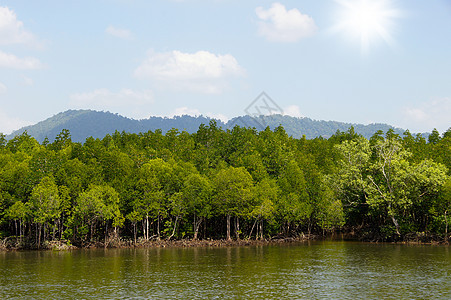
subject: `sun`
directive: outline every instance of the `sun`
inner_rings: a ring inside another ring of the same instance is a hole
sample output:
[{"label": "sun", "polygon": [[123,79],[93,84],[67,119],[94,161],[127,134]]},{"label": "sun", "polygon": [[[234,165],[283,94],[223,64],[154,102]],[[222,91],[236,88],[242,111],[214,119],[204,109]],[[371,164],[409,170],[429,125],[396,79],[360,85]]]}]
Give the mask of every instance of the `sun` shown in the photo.
[{"label": "sun", "polygon": [[395,8],[392,1],[388,0],[335,0],[340,6],[337,16],[338,21],[332,30],[348,34],[351,38],[359,40],[362,53],[368,53],[370,46],[379,40],[382,40],[390,46],[394,46],[395,42],[391,34],[395,21],[401,14],[399,10]]}]

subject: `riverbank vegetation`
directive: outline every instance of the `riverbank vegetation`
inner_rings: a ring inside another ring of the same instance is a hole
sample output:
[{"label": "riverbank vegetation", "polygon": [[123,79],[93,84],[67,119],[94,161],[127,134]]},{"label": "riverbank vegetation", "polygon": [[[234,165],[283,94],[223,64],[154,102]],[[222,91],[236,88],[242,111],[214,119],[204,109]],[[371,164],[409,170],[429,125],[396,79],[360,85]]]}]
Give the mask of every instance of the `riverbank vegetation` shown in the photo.
[{"label": "riverbank vegetation", "polygon": [[218,240],[264,239],[316,234],[320,235],[340,231],[352,234],[357,238],[375,241],[400,241],[414,237],[425,237],[446,242],[449,236],[451,201],[451,129],[441,135],[435,129],[427,140],[420,135],[413,135],[406,131],[401,137],[390,130],[385,133],[379,131],[368,140],[355,133],[352,127],[346,132],[338,132],[330,138],[296,139],[289,136],[282,127],[261,131],[237,126],[225,132],[212,120],[209,125],[203,125],[193,134],[171,130],[164,135],[159,131],[134,134],[116,132],[101,139],[88,138],[84,143],[73,143],[68,130],[63,130],[51,144],[47,139],[41,144],[25,133],[8,141],[0,134],[0,242],[19,248],[40,248],[56,241],[80,247],[101,243],[106,246],[144,243],[157,240]]}]

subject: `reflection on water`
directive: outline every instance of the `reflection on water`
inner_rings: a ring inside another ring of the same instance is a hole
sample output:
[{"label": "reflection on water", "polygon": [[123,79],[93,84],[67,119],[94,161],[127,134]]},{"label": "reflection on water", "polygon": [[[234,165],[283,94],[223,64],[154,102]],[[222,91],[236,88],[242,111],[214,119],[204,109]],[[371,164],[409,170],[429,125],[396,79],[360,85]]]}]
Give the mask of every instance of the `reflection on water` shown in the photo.
[{"label": "reflection on water", "polygon": [[316,242],[294,245],[218,248],[81,250],[66,252],[0,252],[0,298],[152,298],[292,298],[341,298],[368,298],[451,299],[451,257],[448,246],[429,246],[387,245],[344,242]]}]

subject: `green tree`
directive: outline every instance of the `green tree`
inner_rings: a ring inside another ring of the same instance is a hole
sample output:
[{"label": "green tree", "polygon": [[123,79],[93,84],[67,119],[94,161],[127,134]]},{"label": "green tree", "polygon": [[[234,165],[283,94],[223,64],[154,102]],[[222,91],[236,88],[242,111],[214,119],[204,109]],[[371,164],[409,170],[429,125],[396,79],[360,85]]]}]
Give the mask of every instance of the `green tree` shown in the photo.
[{"label": "green tree", "polygon": [[74,215],[80,222],[81,235],[85,235],[87,231],[83,230],[88,226],[91,236],[91,240],[93,240],[95,230],[95,226],[99,223],[105,226],[104,232],[105,234],[105,243],[107,243],[108,231],[108,224],[111,224],[114,229],[114,234],[117,235],[117,228],[123,225],[124,218],[123,217],[119,207],[119,195],[112,186],[101,185],[91,185],[85,192],[81,193],[77,200]]},{"label": "green tree", "polygon": [[252,210],[249,216],[255,220],[253,225],[249,234],[249,238],[251,239],[254,228],[257,227],[256,239],[258,238],[263,239],[264,234],[264,230],[263,225],[264,221],[268,221],[273,219],[275,214],[276,209],[275,204],[278,203],[279,197],[281,192],[279,187],[276,181],[272,179],[264,179],[258,183],[255,188],[255,202]]},{"label": "green tree", "polygon": [[281,169],[278,181],[281,191],[281,196],[278,205],[278,211],[286,224],[285,232],[289,233],[292,223],[297,227],[304,221],[308,220],[312,214],[313,208],[311,204],[307,190],[307,184],[303,172],[294,160],[291,160]]},{"label": "green tree", "polygon": [[428,138],[428,142],[435,145],[435,144],[439,143],[441,138],[440,139],[440,135],[436,128],[434,128],[432,132],[429,136]]},{"label": "green tree", "polygon": [[418,203],[427,195],[434,195],[446,178],[446,168],[442,165],[424,159],[418,164],[411,164],[408,160],[411,154],[402,147],[398,137],[388,132],[386,138],[378,138],[371,141],[371,146],[363,139],[353,142],[344,142],[336,147],[342,152],[342,158],[340,163],[341,169],[336,181],[339,193],[348,203],[367,204],[374,215],[387,216],[393,224],[395,233],[401,236],[399,218],[406,220],[406,216],[411,215],[412,209]]},{"label": "green tree", "polygon": [[183,196],[181,200],[186,203],[188,207],[188,211],[193,215],[193,228],[194,234],[193,239],[196,240],[198,239],[198,235],[199,229],[201,225],[205,220],[211,216],[212,212],[212,206],[211,199],[213,190],[213,186],[208,177],[201,175],[197,173],[192,173],[187,176],[184,182],[184,186],[182,190],[182,194]]},{"label": "green tree", "polygon": [[[18,234],[19,238],[19,241],[22,242],[22,240],[24,233],[25,229],[24,229],[26,221],[28,220],[31,214],[30,206],[26,204],[21,201],[17,201],[11,206],[6,210],[5,215],[6,219],[14,221],[15,225],[16,237]],[[19,222],[19,226],[18,227],[17,222]]]},{"label": "green tree", "polygon": [[216,201],[220,214],[226,216],[227,222],[227,231],[226,236],[227,240],[231,240],[231,217],[234,216],[236,221],[235,226],[235,233],[238,240],[240,232],[239,225],[239,217],[249,213],[250,205],[253,195],[253,184],[251,175],[247,171],[247,170],[241,167],[239,168],[230,167],[220,170],[215,177],[214,184],[216,196]]},{"label": "green tree", "polygon": [[38,233],[37,244],[39,248],[41,244],[41,237],[42,229],[44,229],[44,240],[46,235],[46,227],[50,221],[54,221],[59,218],[60,214],[61,214],[60,207],[61,200],[59,196],[58,188],[55,183],[53,178],[46,176],[41,181],[33,190],[31,196],[31,208],[33,212],[33,219],[37,226],[37,235]]},{"label": "green tree", "polygon": [[0,134],[0,149],[4,149],[7,143],[6,136],[5,134],[1,133]]}]

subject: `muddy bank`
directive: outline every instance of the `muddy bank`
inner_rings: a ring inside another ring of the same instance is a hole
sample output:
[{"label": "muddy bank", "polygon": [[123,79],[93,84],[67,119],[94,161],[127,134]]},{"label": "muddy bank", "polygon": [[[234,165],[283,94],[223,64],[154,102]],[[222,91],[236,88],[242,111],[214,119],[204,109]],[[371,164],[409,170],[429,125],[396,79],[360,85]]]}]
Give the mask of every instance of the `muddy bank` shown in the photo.
[{"label": "muddy bank", "polygon": [[31,250],[48,250],[59,251],[79,249],[93,249],[136,248],[182,248],[205,247],[240,247],[264,245],[291,244],[309,241],[329,240],[334,241],[352,241],[376,243],[411,244],[449,245],[451,239],[446,239],[440,236],[424,233],[412,233],[399,237],[387,238],[377,234],[359,234],[353,231],[347,231],[345,232],[335,233],[324,236],[322,235],[301,235],[297,237],[276,237],[268,239],[258,240],[249,239],[231,240],[219,239],[221,240],[213,240],[209,239],[203,240],[196,240],[186,239],[178,240],[156,239],[148,240],[140,239],[135,243],[134,241],[125,239],[111,239],[106,242],[102,241],[84,243],[73,245],[67,241],[47,241],[38,248],[35,244],[24,242],[20,242],[13,237],[10,237],[0,241],[0,251]]},{"label": "muddy bank", "polygon": [[264,240],[169,240],[171,241],[166,240],[144,241],[140,243],[134,244],[130,244],[129,247],[141,248],[152,247],[159,247],[163,248],[168,247],[180,247],[184,248],[199,247],[223,247],[246,246],[264,245],[279,244],[283,244],[304,242],[310,240],[315,240],[315,236],[303,236],[305,237],[291,238],[272,239]]},{"label": "muddy bank", "polygon": [[294,238],[278,238],[259,240],[250,240],[246,239],[234,240],[186,240],[167,240],[163,239],[159,240],[138,240],[135,244],[132,240],[113,239],[106,242],[96,242],[84,243],[80,245],[73,245],[65,241],[50,241],[43,244],[39,248],[35,245],[17,241],[13,238],[10,238],[0,241],[0,251],[29,250],[51,250],[58,251],[79,249],[114,248],[165,248],[176,247],[181,248],[204,247],[227,247],[264,245],[298,243],[318,239],[318,236],[312,235],[304,235]]}]

